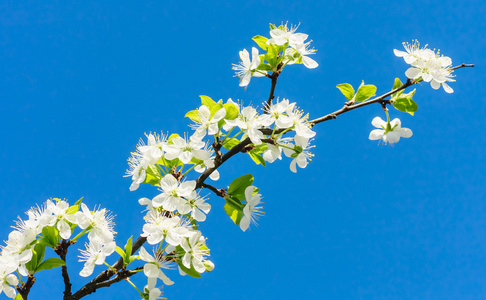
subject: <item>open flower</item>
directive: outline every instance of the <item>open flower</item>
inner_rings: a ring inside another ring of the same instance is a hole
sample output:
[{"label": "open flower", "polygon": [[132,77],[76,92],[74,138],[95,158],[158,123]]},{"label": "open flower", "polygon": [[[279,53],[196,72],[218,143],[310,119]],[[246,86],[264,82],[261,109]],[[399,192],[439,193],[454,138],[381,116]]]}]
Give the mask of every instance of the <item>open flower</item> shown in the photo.
[{"label": "open flower", "polygon": [[236,75],[240,78],[240,82],[239,86],[244,87],[248,85],[250,81],[252,76],[261,77],[265,76],[266,72],[262,71],[257,71],[256,69],[260,64],[260,60],[258,48],[252,47],[252,62],[250,59],[248,51],[245,49],[239,52],[239,54],[241,61],[239,65],[233,64],[233,68],[236,72]]},{"label": "open flower", "polygon": [[401,121],[397,118],[388,123],[383,120],[379,117],[375,117],[372,121],[372,125],[377,128],[382,128],[380,129],[376,129],[370,132],[369,139],[372,140],[382,140],[386,146],[387,143],[390,143],[392,145],[398,142],[401,137],[408,138],[412,136],[413,134],[411,130],[407,128],[401,128]]},{"label": "open flower", "polygon": [[242,231],[246,231],[251,223],[257,224],[256,221],[263,213],[262,211],[262,207],[256,205],[261,204],[261,195],[257,193],[254,194],[255,186],[250,186],[245,189],[245,197],[247,204],[243,210],[243,216],[239,224]]},{"label": "open flower", "polygon": [[149,278],[158,278],[162,280],[166,285],[171,285],[175,283],[165,275],[161,269],[170,269],[171,263],[166,256],[163,256],[161,252],[154,251],[154,256],[150,255],[142,246],[139,251],[140,257],[143,261],[148,262],[144,266],[144,274]]}]

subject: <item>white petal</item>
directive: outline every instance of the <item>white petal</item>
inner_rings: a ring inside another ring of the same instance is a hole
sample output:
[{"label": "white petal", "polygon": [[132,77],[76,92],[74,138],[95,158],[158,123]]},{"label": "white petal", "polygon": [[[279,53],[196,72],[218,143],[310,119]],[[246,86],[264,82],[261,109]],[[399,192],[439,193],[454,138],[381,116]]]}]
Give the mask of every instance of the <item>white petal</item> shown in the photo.
[{"label": "white petal", "polygon": [[210,177],[211,180],[216,181],[220,178],[220,175],[218,171],[216,170],[214,170],[209,177]]},{"label": "white petal", "polygon": [[250,217],[245,215],[245,217],[244,215],[240,221],[240,225],[239,223],[240,228],[242,231],[246,231],[248,229],[250,222]]},{"label": "white petal", "polygon": [[440,88],[441,84],[436,81],[437,80],[432,80],[430,83],[432,88],[436,90]]},{"label": "white petal", "polygon": [[409,78],[414,79],[420,76],[421,72],[419,69],[415,68],[409,68],[405,73],[405,75]]},{"label": "white petal", "polygon": [[386,128],[387,123],[379,117],[375,117],[372,121],[373,122],[371,122],[374,127],[382,129],[384,127]]},{"label": "white petal", "polygon": [[369,137],[370,140],[378,140],[382,139],[385,131],[380,129],[376,129],[372,131],[371,130]]},{"label": "white petal", "polygon": [[453,93],[454,91],[448,84],[444,83],[442,83],[442,85],[444,89],[447,93]]},{"label": "white petal", "polygon": [[312,69],[318,67],[318,63],[314,60],[309,57],[305,56],[302,56],[302,61],[305,66],[310,69]]}]

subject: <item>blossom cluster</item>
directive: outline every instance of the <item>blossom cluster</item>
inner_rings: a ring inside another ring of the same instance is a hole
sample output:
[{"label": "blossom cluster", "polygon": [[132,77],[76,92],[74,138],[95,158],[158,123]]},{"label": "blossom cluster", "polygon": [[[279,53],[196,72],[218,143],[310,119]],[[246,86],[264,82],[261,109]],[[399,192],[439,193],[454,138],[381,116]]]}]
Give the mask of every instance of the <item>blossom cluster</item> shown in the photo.
[{"label": "blossom cluster", "polygon": [[233,68],[240,79],[240,87],[247,87],[252,77],[261,77],[268,76],[268,71],[279,72],[284,66],[294,64],[303,64],[308,68],[312,69],[318,67],[318,63],[307,55],[315,54],[316,50],[310,47],[311,41],[306,42],[308,35],[303,33],[295,33],[299,26],[289,26],[286,24],[278,26],[271,24],[270,39],[261,36],[257,36],[253,38],[261,48],[268,52],[260,56],[258,48],[252,47],[252,58],[250,58],[249,52],[245,49],[239,52],[241,62],[238,64],[233,64]]},{"label": "blossom cluster", "polygon": [[415,80],[420,79],[426,82],[430,82],[432,89],[438,89],[442,86],[447,93],[453,93],[453,89],[445,82],[454,82],[453,76],[450,74],[454,71],[451,69],[452,61],[449,57],[441,55],[432,50],[427,48],[427,45],[420,49],[420,42],[416,41],[412,44],[404,43],[404,47],[406,51],[394,50],[395,55],[399,57],[403,57],[406,63],[412,66],[404,73],[407,77]]},{"label": "blossom cluster", "polygon": [[[105,258],[113,252],[115,248],[113,224],[112,219],[104,208],[91,212],[85,204],[79,201],[71,207],[65,200],[53,199],[26,212],[28,217],[25,221],[19,217],[13,231],[9,234],[8,239],[0,254],[0,292],[3,291],[9,298],[14,298],[16,294],[15,287],[19,282],[19,278],[12,273],[17,272],[22,276],[28,276],[47,268],[46,263],[42,261],[46,247],[57,249],[61,240],[70,239],[76,226],[84,230],[73,239],[73,241],[84,234],[88,233],[89,244],[87,244],[88,250],[82,251],[83,257],[81,261],[87,261],[80,275],[87,276],[91,274],[95,265],[104,263]],[[51,259],[50,267],[63,265],[64,262]],[[81,206],[82,211],[78,211]]]},{"label": "blossom cluster", "polygon": [[[144,272],[149,281],[146,287],[146,293],[159,295],[160,290],[156,287],[158,278],[166,285],[174,284],[162,270],[178,267],[180,274],[187,274],[196,277],[201,273],[212,270],[214,266],[208,258],[209,250],[206,244],[206,239],[198,229],[199,223],[205,221],[211,207],[197,190],[196,181],[188,179],[192,170],[201,173],[209,170],[209,179],[218,180],[220,176],[216,168],[216,148],[221,158],[221,149],[229,150],[246,140],[250,142],[246,151],[256,163],[271,163],[278,159],[282,159],[282,153],[291,158],[290,169],[295,173],[298,167],[305,168],[311,157],[309,142],[315,135],[307,121],[308,116],[298,109],[295,104],[285,99],[272,104],[261,114],[252,106],[243,106],[229,99],[225,104],[221,101],[217,102],[206,96],[201,96],[201,107],[186,114],[194,123],[190,127],[194,130],[192,135],[185,134],[184,138],[177,134],[147,134],[147,141],[141,140],[129,159],[129,169],[126,176],[132,176],[131,191],[136,190],[142,182],[158,187],[160,193],[152,198],[140,198],[139,203],[147,208],[142,235],[154,249],[151,254],[144,248],[140,248],[140,259],[146,262]],[[238,209],[240,217],[235,221],[244,232],[262,215],[261,196],[255,186],[249,185],[239,193],[228,192],[228,196]],[[295,132],[294,137],[283,137],[284,133]],[[204,138],[210,138],[214,140],[212,144]],[[191,166],[184,172],[186,166]]]}]

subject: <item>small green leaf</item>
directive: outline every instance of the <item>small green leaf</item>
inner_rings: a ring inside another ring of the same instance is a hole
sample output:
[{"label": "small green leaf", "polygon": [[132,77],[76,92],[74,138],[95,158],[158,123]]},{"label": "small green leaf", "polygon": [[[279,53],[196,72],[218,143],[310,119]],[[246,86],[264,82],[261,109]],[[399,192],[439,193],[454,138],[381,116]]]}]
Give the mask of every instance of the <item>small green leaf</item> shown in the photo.
[{"label": "small green leaf", "polygon": [[394,101],[393,100],[393,105],[397,110],[411,114],[413,116],[416,111],[417,111],[418,107],[418,106],[412,99],[413,96],[415,92],[415,88],[413,91],[407,94],[402,94],[399,98]]},{"label": "small green leaf", "polygon": [[25,265],[26,269],[30,271],[35,271],[35,270],[37,267],[37,263],[38,259],[37,258],[37,254],[35,250],[33,248],[32,250],[32,256],[31,260],[27,263]]},{"label": "small green leaf", "polygon": [[201,122],[200,121],[199,115],[199,111],[197,110],[192,110],[188,112],[187,112],[185,116],[186,117],[190,118],[193,121],[197,123]]},{"label": "small green leaf", "polygon": [[234,138],[227,138],[224,140],[223,147],[228,150],[229,150],[240,143],[240,141],[238,139]]},{"label": "small green leaf", "polygon": [[201,277],[200,273],[195,270],[192,264],[190,269],[186,268],[182,263],[182,261],[178,261],[178,264],[181,269],[188,275],[195,278],[201,278]]},{"label": "small green leaf", "polygon": [[216,103],[210,110],[210,117],[212,118],[218,110],[219,111],[222,107],[223,109],[223,105],[220,103]]},{"label": "small green leaf", "polygon": [[224,119],[231,120],[233,120],[237,118],[239,113],[239,111],[235,104],[229,103],[227,103],[222,106],[225,108],[226,112]]},{"label": "small green leaf", "polygon": [[153,165],[148,165],[148,167],[146,169],[146,177],[144,181],[144,182],[153,186],[158,186],[160,183],[161,178],[162,180],[162,175],[161,175],[157,166]]},{"label": "small green leaf", "polygon": [[226,199],[226,202],[224,206],[224,209],[226,213],[237,226],[240,222],[243,215],[243,209],[240,207],[243,205],[235,205],[236,203],[230,199]]},{"label": "small green leaf", "polygon": [[[392,88],[392,90],[394,90],[398,88],[403,85],[399,78],[395,78],[394,84]],[[391,99],[393,100],[397,98],[402,94],[404,90],[403,90],[396,92],[391,95]]]},{"label": "small green leaf", "polygon": [[46,245],[50,247],[55,247],[58,243],[60,238],[58,230],[55,227],[51,226],[45,226],[42,230],[42,240],[44,240],[44,245]]},{"label": "small green leaf", "polygon": [[355,97],[356,102],[361,102],[365,101],[371,97],[375,95],[377,89],[376,86],[372,85],[364,85],[364,81],[360,87],[359,87]]},{"label": "small green leaf", "polygon": [[23,300],[23,298],[22,298],[21,294],[17,294],[13,300]]},{"label": "small green leaf", "polygon": [[342,83],[344,84],[339,84],[336,86],[342,93],[346,98],[348,101],[352,100],[355,94],[355,92],[353,88],[350,84],[346,83]]},{"label": "small green leaf", "polygon": [[268,40],[268,38],[259,35],[252,37],[252,40],[254,40],[260,48],[266,51],[268,49],[268,45],[266,43]]},{"label": "small green leaf", "polygon": [[181,137],[178,135],[180,134],[175,133],[171,134],[168,138],[168,143],[170,144],[173,139],[177,137]]},{"label": "small green leaf", "polygon": [[277,27],[273,24],[270,23],[269,26],[271,31],[272,30],[277,29]]},{"label": "small green leaf", "polygon": [[209,97],[204,95],[200,95],[201,100],[201,104],[207,106],[210,111],[215,104],[216,106],[216,102]]},{"label": "small green leaf", "polygon": [[126,254],[124,250],[123,252],[123,249],[118,246],[116,246],[115,250],[125,261]]},{"label": "small green leaf", "polygon": [[37,255],[37,266],[44,258],[46,246],[39,243],[37,243],[34,247],[34,249]]},{"label": "small green leaf", "polygon": [[80,199],[76,201],[74,205],[80,205],[84,197],[81,197]]},{"label": "small green leaf", "polygon": [[133,236],[131,236],[127,241],[126,245],[125,246],[125,252],[126,254],[124,260],[125,263],[128,264],[130,263],[130,257],[132,253],[132,244]]},{"label": "small green leaf", "polygon": [[65,261],[59,258],[49,258],[41,263],[37,268],[35,271],[38,272],[45,270],[52,269],[57,267],[64,266],[66,265]]},{"label": "small green leaf", "polygon": [[262,156],[258,153],[258,151],[253,150],[249,152],[248,153],[252,159],[257,165],[262,164],[264,166],[266,166],[266,163]]},{"label": "small green leaf", "polygon": [[262,62],[257,68],[257,70],[266,71],[272,71],[272,67],[271,66],[267,64]]},{"label": "small green leaf", "polygon": [[233,181],[230,185],[228,189],[227,194],[231,195],[234,194],[244,194],[245,189],[253,183],[254,178],[252,174],[247,174],[234,179]]},{"label": "small green leaf", "polygon": [[80,206],[78,205],[72,205],[74,206],[70,206],[66,211],[66,214],[70,215],[76,213],[79,209]]}]

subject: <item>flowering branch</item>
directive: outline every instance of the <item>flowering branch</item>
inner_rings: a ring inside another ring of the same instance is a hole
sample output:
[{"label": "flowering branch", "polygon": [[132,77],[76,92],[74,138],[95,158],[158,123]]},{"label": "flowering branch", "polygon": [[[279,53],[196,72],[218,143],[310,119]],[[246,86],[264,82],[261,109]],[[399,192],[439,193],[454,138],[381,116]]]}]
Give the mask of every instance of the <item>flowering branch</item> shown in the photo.
[{"label": "flowering branch", "polygon": [[[95,292],[98,288],[103,287],[102,283],[107,282],[110,278],[116,274],[114,270],[120,270],[123,266],[123,258],[119,258],[116,263],[106,270],[101,272],[98,276],[78,290],[78,291],[68,298],[68,300],[77,300],[82,298],[85,296]],[[133,244],[131,253],[133,254],[147,241],[146,237],[140,236]]]},{"label": "flowering branch", "polygon": [[[319,118],[309,121],[309,124],[312,126],[322,122],[337,118],[337,116],[349,111],[369,105],[375,103],[380,103],[383,105],[390,104],[390,101],[386,102],[385,98],[395,93],[405,89],[420,81],[415,81],[408,78],[407,79],[406,83],[397,88],[390,91],[380,96],[364,102],[358,104],[350,105],[345,104],[342,108],[334,112]],[[462,64],[452,68],[450,70],[454,70],[465,67],[474,67],[474,64]]]},{"label": "flowering branch", "polygon": [[[45,204],[27,212],[28,220],[20,220],[0,253],[0,289],[10,298],[16,297],[26,299],[35,280],[34,273],[62,266],[64,285],[64,300],[76,300],[125,279],[138,291],[143,299],[158,300],[163,292],[155,286],[160,278],[166,286],[174,283],[161,271],[177,265],[180,274],[200,278],[202,273],[213,271],[214,265],[208,258],[210,252],[198,223],[205,221],[211,207],[197,189],[206,188],[225,200],[224,211],[243,232],[263,214],[259,189],[253,185],[253,174],[247,174],[234,179],[228,187],[219,189],[204,182],[208,178],[218,180],[220,175],[217,169],[232,157],[240,152],[250,156],[256,164],[266,165],[282,158],[282,153],[291,158],[290,170],[297,173],[297,166],[304,169],[313,156],[310,143],[316,134],[311,128],[317,124],[333,119],[346,112],[376,103],[380,104],[386,114],[387,122],[376,116],[371,123],[376,127],[369,135],[369,140],[378,140],[394,145],[401,137],[408,138],[413,134],[409,128],[402,128],[399,118],[391,120],[387,106],[392,104],[395,109],[413,115],[419,106],[412,100],[416,90],[403,94],[405,89],[422,81],[429,82],[433,89],[443,88],[446,93],[454,93],[448,82],[454,82],[452,71],[474,64],[462,64],[453,68],[451,59],[425,47],[420,49],[418,42],[404,45],[406,52],[394,50],[395,55],[403,58],[410,66],[405,73],[407,79],[404,84],[396,77],[392,90],[375,98],[376,86],[362,82],[356,91],[348,82],[336,85],[347,100],[341,109],[310,121],[307,115],[287,99],[273,103],[277,79],[287,65],[301,64],[310,69],[318,67],[318,63],[308,56],[317,50],[309,48],[308,34],[296,33],[297,27],[288,27],[286,23],[279,26],[271,25],[270,38],[255,35],[253,39],[266,53],[260,55],[258,49],[252,48],[252,60],[247,50],[240,51],[241,63],[232,67],[240,78],[240,86],[246,87],[252,78],[265,76],[271,79],[270,93],[261,114],[253,107],[234,102],[230,99],[225,103],[221,100],[217,102],[207,96],[201,96],[201,107],[186,114],[195,124],[190,126],[196,131],[190,135],[147,134],[147,145],[142,139],[129,160],[127,175],[132,177],[131,191],[136,190],[142,182],[158,187],[161,193],[152,199],[142,198],[137,202],[146,207],[142,234],[134,243],[131,236],[123,248],[115,243],[113,216],[103,208],[91,210],[80,199],[71,207],[66,201],[58,199],[47,200]],[[79,257],[85,264],[79,275],[86,277],[91,276],[96,265],[104,264],[109,267],[73,294],[71,282],[66,265],[67,248],[85,234],[89,241]],[[142,269],[149,282],[142,290],[128,279]],[[111,267],[105,261],[106,257],[115,252],[121,256]],[[51,248],[61,257],[44,259],[45,248]],[[137,260],[144,261],[144,265],[128,271],[128,265]],[[196,180],[188,180],[190,171],[201,173]],[[153,247],[151,255],[142,245],[146,242]],[[82,230],[69,241],[76,227]],[[26,282],[22,282],[22,276],[27,276]],[[209,141],[203,139],[212,135]]]}]

